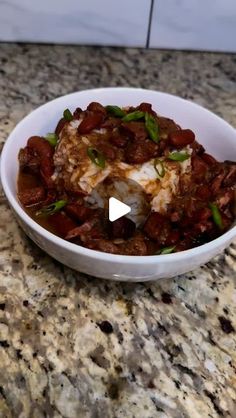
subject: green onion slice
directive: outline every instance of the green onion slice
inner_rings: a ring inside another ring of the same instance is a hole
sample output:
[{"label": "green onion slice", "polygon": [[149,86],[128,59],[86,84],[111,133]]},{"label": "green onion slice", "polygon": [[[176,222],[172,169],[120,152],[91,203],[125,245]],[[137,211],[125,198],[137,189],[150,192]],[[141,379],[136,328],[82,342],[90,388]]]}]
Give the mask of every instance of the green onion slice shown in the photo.
[{"label": "green onion slice", "polygon": [[70,110],[68,108],[64,110],[63,115],[64,119],[68,120],[66,121],[71,121],[73,120],[73,116]]},{"label": "green onion slice", "polygon": [[55,147],[58,141],[58,136],[54,133],[48,133],[45,137],[45,139],[49,142],[51,146]]},{"label": "green onion slice", "polygon": [[156,120],[152,115],[147,112],[145,114],[145,126],[151,140],[152,140],[157,143],[160,141],[158,125]]},{"label": "green onion slice", "polygon": [[173,152],[168,155],[168,159],[175,161],[183,162],[184,161],[190,158],[190,155],[188,153],[184,152]]},{"label": "green onion slice", "polygon": [[106,107],[107,112],[116,117],[122,118],[123,117],[126,115],[126,112],[118,106],[108,105]]},{"label": "green onion slice", "polygon": [[165,169],[163,161],[156,159],[154,161],[154,167],[159,177],[163,178],[165,175]]},{"label": "green onion slice", "polygon": [[219,209],[216,204],[209,203],[209,207],[211,210],[214,223],[221,229],[223,228],[222,218],[220,213]]},{"label": "green onion slice", "polygon": [[122,120],[125,122],[128,122],[142,119],[143,117],[144,119],[145,113],[141,111],[135,111],[130,113],[129,113],[124,116]]},{"label": "green onion slice", "polygon": [[92,162],[98,166],[103,169],[105,166],[105,158],[103,154],[99,151],[92,147],[88,147],[87,152],[88,155]]},{"label": "green onion slice", "polygon": [[42,208],[40,210],[36,212],[36,216],[38,217],[45,216],[49,216],[54,214],[62,209],[67,203],[67,201],[65,200],[59,200],[55,202],[50,204],[49,205]]},{"label": "green onion slice", "polygon": [[171,253],[175,250],[175,246],[168,246],[170,247],[165,247],[160,250],[159,254],[169,254]]}]

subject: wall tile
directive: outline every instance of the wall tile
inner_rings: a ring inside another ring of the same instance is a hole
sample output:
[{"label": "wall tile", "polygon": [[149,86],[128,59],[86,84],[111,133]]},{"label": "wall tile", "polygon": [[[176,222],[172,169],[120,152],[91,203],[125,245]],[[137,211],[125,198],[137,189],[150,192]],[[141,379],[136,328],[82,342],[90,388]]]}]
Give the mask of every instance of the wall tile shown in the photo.
[{"label": "wall tile", "polygon": [[37,2],[30,0],[0,0],[0,41],[21,41],[67,43],[138,46],[145,46],[146,42],[151,0],[120,0],[116,2],[111,0],[42,0]]},{"label": "wall tile", "polygon": [[207,50],[236,52],[236,0],[154,0],[154,6],[150,40],[150,47],[185,49]]}]

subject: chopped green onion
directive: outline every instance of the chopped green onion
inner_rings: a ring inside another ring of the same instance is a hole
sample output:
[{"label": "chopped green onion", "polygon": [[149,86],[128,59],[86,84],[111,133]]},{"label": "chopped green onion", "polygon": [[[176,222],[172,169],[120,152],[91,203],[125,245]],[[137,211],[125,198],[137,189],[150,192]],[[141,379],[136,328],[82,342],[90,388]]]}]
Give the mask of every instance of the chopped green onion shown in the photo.
[{"label": "chopped green onion", "polygon": [[71,121],[73,120],[73,116],[70,110],[68,108],[64,110],[63,115],[64,119],[68,120],[66,121]]},{"label": "chopped green onion", "polygon": [[58,141],[58,136],[54,133],[48,133],[45,137],[45,139],[49,142],[51,146],[55,147]]},{"label": "chopped green onion", "polygon": [[222,218],[220,213],[219,209],[216,204],[211,204],[210,202],[209,207],[211,210],[214,223],[221,229],[223,228]]},{"label": "chopped green onion", "polygon": [[165,247],[160,250],[159,254],[169,254],[173,252],[175,248],[175,246],[168,246],[170,247]]},{"label": "chopped green onion", "polygon": [[144,112],[140,111],[135,111],[130,113],[129,113],[125,115],[122,119],[124,122],[128,122],[138,120],[144,118],[145,114]]},{"label": "chopped green onion", "polygon": [[121,118],[125,116],[126,114],[126,112],[118,106],[108,105],[106,107],[107,112],[117,117]]},{"label": "chopped green onion", "polygon": [[168,159],[175,161],[183,162],[184,161],[190,158],[190,155],[188,153],[184,152],[183,153],[181,152],[173,152],[168,155]]},{"label": "chopped green onion", "polygon": [[155,159],[154,162],[154,167],[159,177],[163,178],[165,174],[165,169],[164,164],[161,160]]},{"label": "chopped green onion", "polygon": [[57,212],[61,210],[67,203],[67,201],[65,200],[59,200],[55,202],[50,204],[49,205],[42,208],[38,211],[36,212],[36,216],[40,217],[41,216],[48,216],[52,215]]},{"label": "chopped green onion", "polygon": [[88,155],[92,162],[98,166],[103,169],[105,166],[105,158],[103,154],[94,148],[92,147],[88,147],[87,152]]},{"label": "chopped green onion", "polygon": [[157,143],[158,143],[160,139],[159,136],[159,132],[158,125],[156,119],[152,115],[147,112],[145,114],[145,126],[151,140],[152,140]]}]

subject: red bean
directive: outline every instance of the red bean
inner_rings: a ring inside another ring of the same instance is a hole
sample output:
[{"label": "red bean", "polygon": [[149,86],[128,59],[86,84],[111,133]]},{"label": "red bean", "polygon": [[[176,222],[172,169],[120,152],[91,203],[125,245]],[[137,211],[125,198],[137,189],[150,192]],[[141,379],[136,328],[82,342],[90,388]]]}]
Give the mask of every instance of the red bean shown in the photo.
[{"label": "red bean", "polygon": [[94,129],[100,127],[101,124],[104,118],[103,114],[101,113],[91,113],[87,115],[86,115],[80,124],[78,128],[78,133],[81,134],[86,134],[90,132]]},{"label": "red bean", "polygon": [[171,144],[177,148],[186,146],[194,142],[195,138],[195,134],[189,129],[186,129],[182,130],[178,130],[174,132],[171,132],[168,137]]},{"label": "red bean", "polygon": [[141,111],[146,112],[154,116],[156,116],[156,112],[152,109],[152,105],[149,103],[144,102],[140,104],[137,109]]},{"label": "red bean", "polygon": [[94,112],[94,113],[99,112],[103,114],[105,117],[107,113],[105,107],[99,103],[97,102],[92,102],[88,105],[87,110]]},{"label": "red bean", "polygon": [[74,118],[76,119],[80,119],[82,111],[82,109],[78,107],[77,107],[74,112],[73,115]]},{"label": "red bean", "polygon": [[205,151],[204,147],[195,140],[194,142],[190,144],[190,147],[193,151],[192,155],[202,155]]},{"label": "red bean", "polygon": [[53,182],[51,177],[54,171],[53,160],[54,148],[43,138],[36,136],[34,136],[28,139],[27,145],[39,158],[40,159],[39,164],[40,162],[40,173],[43,181],[45,185],[49,188],[53,187]]},{"label": "red bean", "polygon": [[62,118],[61,118],[58,123],[55,129],[55,133],[58,137],[60,133],[64,127],[68,122],[66,119]]},{"label": "red bean", "polygon": [[32,151],[27,145],[25,148],[20,150],[18,157],[19,159],[20,169],[24,171],[24,172],[28,172],[32,174],[38,174],[39,170],[40,160],[39,162],[39,157],[34,155]]},{"label": "red bean", "polygon": [[54,153],[54,149],[53,148],[49,143],[50,142],[46,141],[43,137],[35,136],[33,136],[28,139],[27,146],[37,155],[41,158],[50,158],[52,157]]}]

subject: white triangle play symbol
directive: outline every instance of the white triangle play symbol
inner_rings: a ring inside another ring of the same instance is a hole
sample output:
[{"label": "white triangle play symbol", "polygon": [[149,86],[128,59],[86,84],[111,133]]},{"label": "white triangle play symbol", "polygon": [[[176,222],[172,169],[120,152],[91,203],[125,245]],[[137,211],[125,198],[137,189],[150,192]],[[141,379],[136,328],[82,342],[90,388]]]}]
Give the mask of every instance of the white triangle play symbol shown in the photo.
[{"label": "white triangle play symbol", "polygon": [[123,203],[117,199],[113,197],[112,197],[110,198],[109,199],[109,220],[112,222],[127,214],[131,211],[131,208],[127,205]]}]

